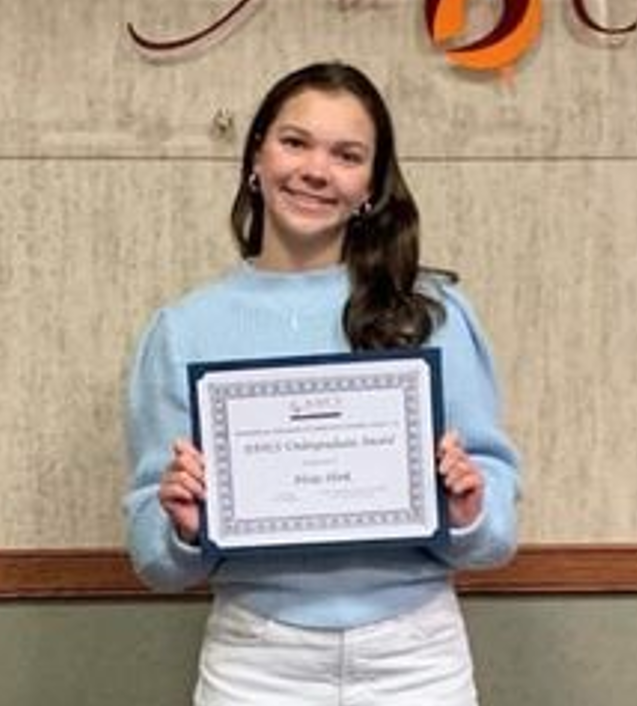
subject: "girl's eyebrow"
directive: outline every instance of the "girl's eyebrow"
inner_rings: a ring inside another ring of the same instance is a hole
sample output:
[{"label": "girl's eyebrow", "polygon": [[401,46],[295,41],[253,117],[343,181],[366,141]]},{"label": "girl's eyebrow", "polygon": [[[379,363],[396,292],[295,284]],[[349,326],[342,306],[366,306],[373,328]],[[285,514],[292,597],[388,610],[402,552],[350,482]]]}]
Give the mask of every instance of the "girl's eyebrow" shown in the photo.
[{"label": "girl's eyebrow", "polygon": [[[312,132],[309,130],[293,123],[281,123],[278,127],[278,132],[283,132],[287,130],[297,133],[306,137],[312,137]],[[346,139],[342,140],[337,140],[333,143],[339,147],[358,148],[367,151],[371,150],[368,144],[362,141],[354,139]]]}]

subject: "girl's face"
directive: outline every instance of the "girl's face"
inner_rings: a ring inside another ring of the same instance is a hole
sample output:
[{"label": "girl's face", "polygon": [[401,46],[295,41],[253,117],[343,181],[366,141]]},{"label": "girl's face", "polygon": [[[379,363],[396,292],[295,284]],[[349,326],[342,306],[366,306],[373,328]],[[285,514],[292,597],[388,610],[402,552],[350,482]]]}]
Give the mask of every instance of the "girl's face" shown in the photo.
[{"label": "girl's face", "polygon": [[376,135],[374,123],[360,100],[346,91],[328,92],[307,88],[286,101],[268,130],[255,158],[254,171],[258,175],[264,206],[264,228],[261,254],[257,260],[262,266],[281,270],[306,269],[330,265],[339,262],[348,219],[370,197]]}]

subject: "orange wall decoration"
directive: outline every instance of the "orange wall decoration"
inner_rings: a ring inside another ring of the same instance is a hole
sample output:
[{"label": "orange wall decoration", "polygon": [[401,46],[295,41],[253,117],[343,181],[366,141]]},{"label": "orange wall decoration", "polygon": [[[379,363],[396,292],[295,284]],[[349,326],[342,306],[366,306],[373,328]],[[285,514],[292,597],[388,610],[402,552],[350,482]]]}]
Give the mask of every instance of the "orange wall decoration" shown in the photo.
[{"label": "orange wall decoration", "polygon": [[[508,69],[527,53],[540,36],[542,20],[542,0],[504,0],[501,15],[494,28],[483,37],[463,46],[455,46],[445,50],[446,56],[451,63],[466,69],[480,71],[504,70]],[[434,44],[443,45],[459,37],[466,28],[467,22],[467,8],[472,0],[424,0],[424,12],[427,30]],[[585,0],[572,0],[572,7],[577,18],[589,29],[595,32],[615,35],[637,31],[637,21],[627,25],[618,27],[606,27],[591,16]]]},{"label": "orange wall decoration", "polygon": [[[449,61],[454,64],[470,70],[487,70],[508,69],[532,46],[540,33],[542,18],[541,0],[508,0],[504,3],[502,15],[494,28],[483,37],[463,46],[447,49],[446,54]],[[442,44],[457,37],[466,27],[466,13],[468,0],[425,0],[424,10],[427,27],[434,44]]]}]

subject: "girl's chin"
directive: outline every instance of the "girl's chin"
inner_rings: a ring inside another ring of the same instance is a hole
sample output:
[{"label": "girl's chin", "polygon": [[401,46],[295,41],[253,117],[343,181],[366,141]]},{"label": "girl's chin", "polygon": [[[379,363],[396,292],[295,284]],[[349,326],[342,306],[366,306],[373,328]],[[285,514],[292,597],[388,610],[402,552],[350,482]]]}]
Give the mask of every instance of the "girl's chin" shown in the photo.
[{"label": "girl's chin", "polygon": [[345,229],[332,223],[306,223],[301,223],[291,224],[287,229],[285,239],[296,241],[300,244],[305,243],[309,245],[320,241],[329,242],[336,240],[340,240],[344,235]]},{"label": "girl's chin", "polygon": [[285,218],[280,220],[281,230],[287,231],[291,234],[297,233],[301,236],[306,235],[308,236],[334,233],[344,229],[344,225],[332,214],[321,213],[297,210],[297,211],[287,213]]}]

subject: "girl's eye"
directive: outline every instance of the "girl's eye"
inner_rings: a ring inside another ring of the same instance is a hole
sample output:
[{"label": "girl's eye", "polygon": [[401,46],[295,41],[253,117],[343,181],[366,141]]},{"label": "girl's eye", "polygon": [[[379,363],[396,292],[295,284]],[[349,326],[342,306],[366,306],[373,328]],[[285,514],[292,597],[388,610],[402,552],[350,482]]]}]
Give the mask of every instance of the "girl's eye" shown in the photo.
[{"label": "girl's eye", "polygon": [[348,164],[357,165],[362,164],[364,160],[363,155],[358,152],[354,151],[346,150],[337,153],[337,157],[343,162]]},{"label": "girl's eye", "polygon": [[304,146],[304,142],[301,138],[294,136],[284,136],[281,138],[281,142],[283,145],[292,149],[299,149]]}]

